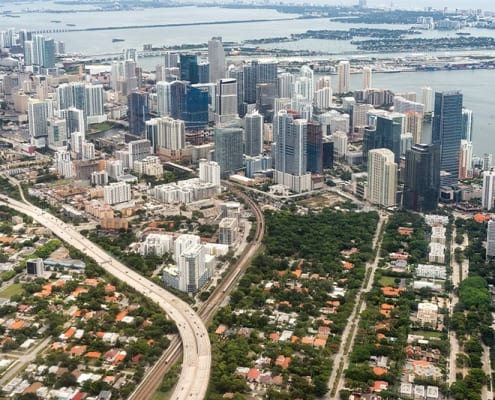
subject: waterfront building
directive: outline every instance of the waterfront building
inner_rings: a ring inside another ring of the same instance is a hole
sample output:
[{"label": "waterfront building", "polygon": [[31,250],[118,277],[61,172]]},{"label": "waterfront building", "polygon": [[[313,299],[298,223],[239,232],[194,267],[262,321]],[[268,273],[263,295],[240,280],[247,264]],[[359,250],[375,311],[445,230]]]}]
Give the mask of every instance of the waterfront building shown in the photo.
[{"label": "waterfront building", "polygon": [[436,210],[438,203],[440,184],[440,158],[438,145],[430,144],[414,144],[411,149],[406,152],[406,161],[404,183],[403,208],[410,210],[423,212]]},{"label": "waterfront building", "polygon": [[337,90],[339,94],[347,93],[351,90],[350,85],[350,65],[349,61],[340,61],[337,66],[337,75],[338,83]]},{"label": "waterfront building", "polygon": [[366,90],[372,88],[372,68],[368,66],[364,66],[362,70],[363,78],[363,89]]},{"label": "waterfront building", "polygon": [[422,102],[424,105],[424,111],[425,113],[429,113],[433,112],[433,91],[431,87],[424,87],[421,89],[422,93]]},{"label": "waterfront building", "polygon": [[462,133],[461,138],[470,142],[474,141],[473,140],[473,111],[469,109],[463,107],[462,112]]},{"label": "waterfront building", "polygon": [[434,114],[432,126],[432,143],[438,145],[440,150],[440,156],[441,186],[449,186],[456,185],[458,181],[460,144],[462,136],[462,107],[463,97],[460,91],[453,91],[449,92],[435,92],[435,99]]},{"label": "waterfront building", "polygon": [[263,152],[263,126],[264,118],[258,111],[254,111],[249,113],[244,117],[245,137],[245,141],[244,154],[251,156],[257,156]]},{"label": "waterfront building", "polygon": [[243,149],[243,130],[237,126],[228,126],[223,127],[216,127],[214,131],[215,137],[214,136],[215,146],[215,161],[219,164],[222,178],[225,178],[232,174],[243,167],[242,159]]},{"label": "waterfront building", "polygon": [[164,67],[167,68],[178,68],[179,66],[179,54],[177,53],[171,52],[169,51],[165,53],[164,58]]},{"label": "waterfront building", "polygon": [[386,207],[392,206],[396,204],[397,180],[397,173],[398,165],[394,162],[395,156],[391,150],[384,148],[369,150],[368,159],[368,175],[367,200],[374,204]]},{"label": "waterfront building", "polygon": [[215,83],[219,80],[225,78],[225,53],[221,37],[212,37],[208,42],[208,50],[209,72],[209,82]]},{"label": "waterfront building", "polygon": [[486,210],[492,210],[494,206],[495,188],[495,171],[492,169],[483,173],[483,177],[482,200],[482,208]]}]

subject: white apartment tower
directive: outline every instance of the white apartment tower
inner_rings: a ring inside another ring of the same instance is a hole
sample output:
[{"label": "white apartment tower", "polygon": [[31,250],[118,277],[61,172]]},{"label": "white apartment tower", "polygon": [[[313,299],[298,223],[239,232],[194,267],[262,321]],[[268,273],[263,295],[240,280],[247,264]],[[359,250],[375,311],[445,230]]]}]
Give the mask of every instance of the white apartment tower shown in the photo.
[{"label": "white apartment tower", "polygon": [[362,70],[363,78],[363,88],[364,90],[368,90],[372,88],[372,68],[368,66],[364,66]]},{"label": "white apartment tower", "polygon": [[490,210],[494,207],[495,184],[495,172],[492,168],[490,171],[485,171],[483,174],[482,202],[482,208],[486,210]]},{"label": "white apartment tower", "polygon": [[205,159],[201,159],[199,162],[199,178],[200,182],[205,183],[210,183],[216,185],[220,190],[220,167],[218,163],[213,161],[209,161]]},{"label": "white apartment tower", "polygon": [[157,106],[157,111],[159,116],[166,116],[170,115],[171,109],[171,85],[169,82],[161,81],[156,84]]},{"label": "white apartment tower", "polygon": [[349,61],[340,61],[337,66],[338,91],[339,95],[340,94],[346,93],[350,91],[350,65]]},{"label": "white apartment tower", "polygon": [[114,182],[104,187],[104,202],[110,205],[118,204],[127,202],[131,200],[131,190],[130,185],[124,182]]},{"label": "white apartment tower", "polygon": [[486,259],[495,257],[495,220],[491,219],[488,223],[487,232],[487,238]]},{"label": "white apartment tower", "polygon": [[245,144],[244,153],[249,156],[256,156],[263,153],[263,116],[256,111],[254,111],[246,115],[244,120],[245,124]]},{"label": "white apartment tower", "polygon": [[397,165],[394,161],[394,153],[388,149],[381,148],[368,151],[368,175],[367,198],[371,203],[387,207],[392,206],[396,204],[397,174]]},{"label": "white apartment tower", "polygon": [[42,101],[35,99],[28,99],[28,112],[29,134],[32,144],[39,148],[42,148],[46,146],[47,142],[48,131],[47,120],[53,116],[53,108],[51,100]]}]

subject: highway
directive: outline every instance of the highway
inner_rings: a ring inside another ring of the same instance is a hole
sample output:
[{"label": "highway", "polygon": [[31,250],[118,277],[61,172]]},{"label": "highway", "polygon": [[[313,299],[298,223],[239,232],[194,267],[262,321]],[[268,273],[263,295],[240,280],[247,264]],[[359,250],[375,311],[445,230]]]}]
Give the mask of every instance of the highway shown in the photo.
[{"label": "highway", "polygon": [[[177,298],[169,292],[149,281],[136,272],[127,267],[109,255],[103,250],[80,234],[69,225],[52,215],[37,207],[0,195],[0,203],[29,216],[71,245],[93,259],[109,273],[126,283],[158,304],[176,324],[181,338],[183,354],[182,371],[173,394],[169,399],[178,400],[201,400],[205,398],[210,376],[211,360],[211,346],[206,328],[201,319],[188,304]],[[142,392],[138,394],[133,394],[128,398],[138,400],[150,397],[149,393]],[[173,343],[171,347],[180,348],[178,343]]]}]

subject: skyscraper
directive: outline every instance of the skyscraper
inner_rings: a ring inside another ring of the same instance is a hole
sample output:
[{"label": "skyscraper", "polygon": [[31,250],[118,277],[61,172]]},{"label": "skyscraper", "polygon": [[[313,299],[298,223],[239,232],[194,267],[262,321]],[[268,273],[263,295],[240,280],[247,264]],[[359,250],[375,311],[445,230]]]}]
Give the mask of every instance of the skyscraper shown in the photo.
[{"label": "skyscraper", "polygon": [[429,113],[433,112],[433,92],[431,87],[424,87],[420,90],[422,90],[422,102],[424,105],[424,112]]},{"label": "skyscraper", "polygon": [[221,175],[224,178],[229,176],[229,175],[242,168],[243,164],[243,160],[242,156],[243,152],[243,132],[241,128],[237,126],[232,126],[230,127],[219,127],[215,128],[215,161],[220,165]]},{"label": "skyscraper", "polygon": [[473,111],[469,109],[463,107],[462,112],[462,136],[461,138],[470,142],[472,142],[473,128]]},{"label": "skyscraper", "polygon": [[193,84],[199,83],[198,60],[197,54],[180,54],[180,80],[187,81]]},{"label": "skyscraper", "polygon": [[482,200],[482,208],[486,210],[490,210],[494,207],[495,187],[495,172],[492,168],[492,170],[483,172],[483,177]]},{"label": "skyscraper", "polygon": [[323,137],[322,128],[319,123],[309,122],[307,128],[307,171],[314,173],[321,174],[323,170]]},{"label": "skyscraper", "polygon": [[368,155],[368,175],[367,198],[371,203],[387,207],[392,206],[396,204],[397,172],[397,165],[394,161],[395,156],[393,152],[388,149],[383,148],[371,150]]},{"label": "skyscraper", "polygon": [[209,70],[209,82],[216,83],[217,80],[225,78],[225,53],[221,37],[214,37],[208,41],[208,60],[210,65]]},{"label": "skyscraper", "polygon": [[215,113],[215,120],[216,124],[222,124],[230,122],[238,118],[237,93],[237,80],[230,78],[222,79],[217,81]]},{"label": "skyscraper", "polygon": [[148,96],[146,92],[139,91],[135,91],[128,95],[128,110],[129,132],[137,136],[144,135],[145,131],[145,122],[148,117],[149,110],[148,107]]},{"label": "skyscraper", "polygon": [[487,231],[487,235],[486,244],[487,242],[486,251],[486,259],[495,257],[495,220],[491,219],[488,223]]},{"label": "skyscraper", "polygon": [[161,81],[156,83],[157,105],[157,109],[158,115],[163,116],[170,115],[171,109],[171,85],[169,82]]},{"label": "skyscraper", "polygon": [[472,177],[472,168],[473,148],[472,143],[466,140],[461,140],[461,144],[459,164],[459,179],[466,179]]},{"label": "skyscraper", "polygon": [[458,180],[459,160],[460,143],[462,136],[462,106],[463,98],[460,91],[453,91],[451,92],[439,92],[435,93],[435,101],[434,114],[432,126],[432,143],[439,145],[440,155],[441,186],[451,186],[457,184]]},{"label": "skyscraper", "polygon": [[338,93],[341,94],[346,93],[350,91],[350,65],[349,61],[340,61],[337,67],[338,90]]},{"label": "skyscraper", "polygon": [[249,156],[257,156],[263,152],[263,116],[256,111],[255,111],[246,115],[244,120],[245,130],[245,148],[244,153]]},{"label": "skyscraper", "polygon": [[404,192],[403,205],[405,209],[423,212],[432,211],[437,208],[438,202],[440,183],[440,159],[438,145],[430,144],[414,144],[411,149],[406,152],[406,162],[404,184]]},{"label": "skyscraper", "polygon": [[366,90],[370,89],[372,86],[372,71],[371,67],[366,66],[362,68],[363,78],[363,89]]},{"label": "skyscraper", "polygon": [[45,147],[47,143],[46,141],[48,133],[47,119],[53,116],[53,110],[52,101],[48,100],[46,101],[42,101],[34,99],[28,99],[28,113],[29,133],[32,144],[39,148]]}]

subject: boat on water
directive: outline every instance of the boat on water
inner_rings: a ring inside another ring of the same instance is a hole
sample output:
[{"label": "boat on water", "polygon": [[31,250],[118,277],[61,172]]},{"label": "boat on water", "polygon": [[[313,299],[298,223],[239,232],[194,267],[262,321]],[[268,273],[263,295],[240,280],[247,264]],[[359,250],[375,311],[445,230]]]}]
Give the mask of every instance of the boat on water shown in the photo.
[{"label": "boat on water", "polygon": [[61,23],[61,21],[59,20],[52,20],[49,22],[56,23]]},{"label": "boat on water", "polygon": [[70,27],[75,26],[77,25],[72,23],[67,23],[66,26],[72,26]]},{"label": "boat on water", "polygon": [[472,34],[468,32],[456,32],[456,35],[463,36],[469,36]]},{"label": "boat on water", "polygon": [[122,42],[126,40],[125,39],[119,38],[113,38],[112,41],[112,43],[118,42]]}]

